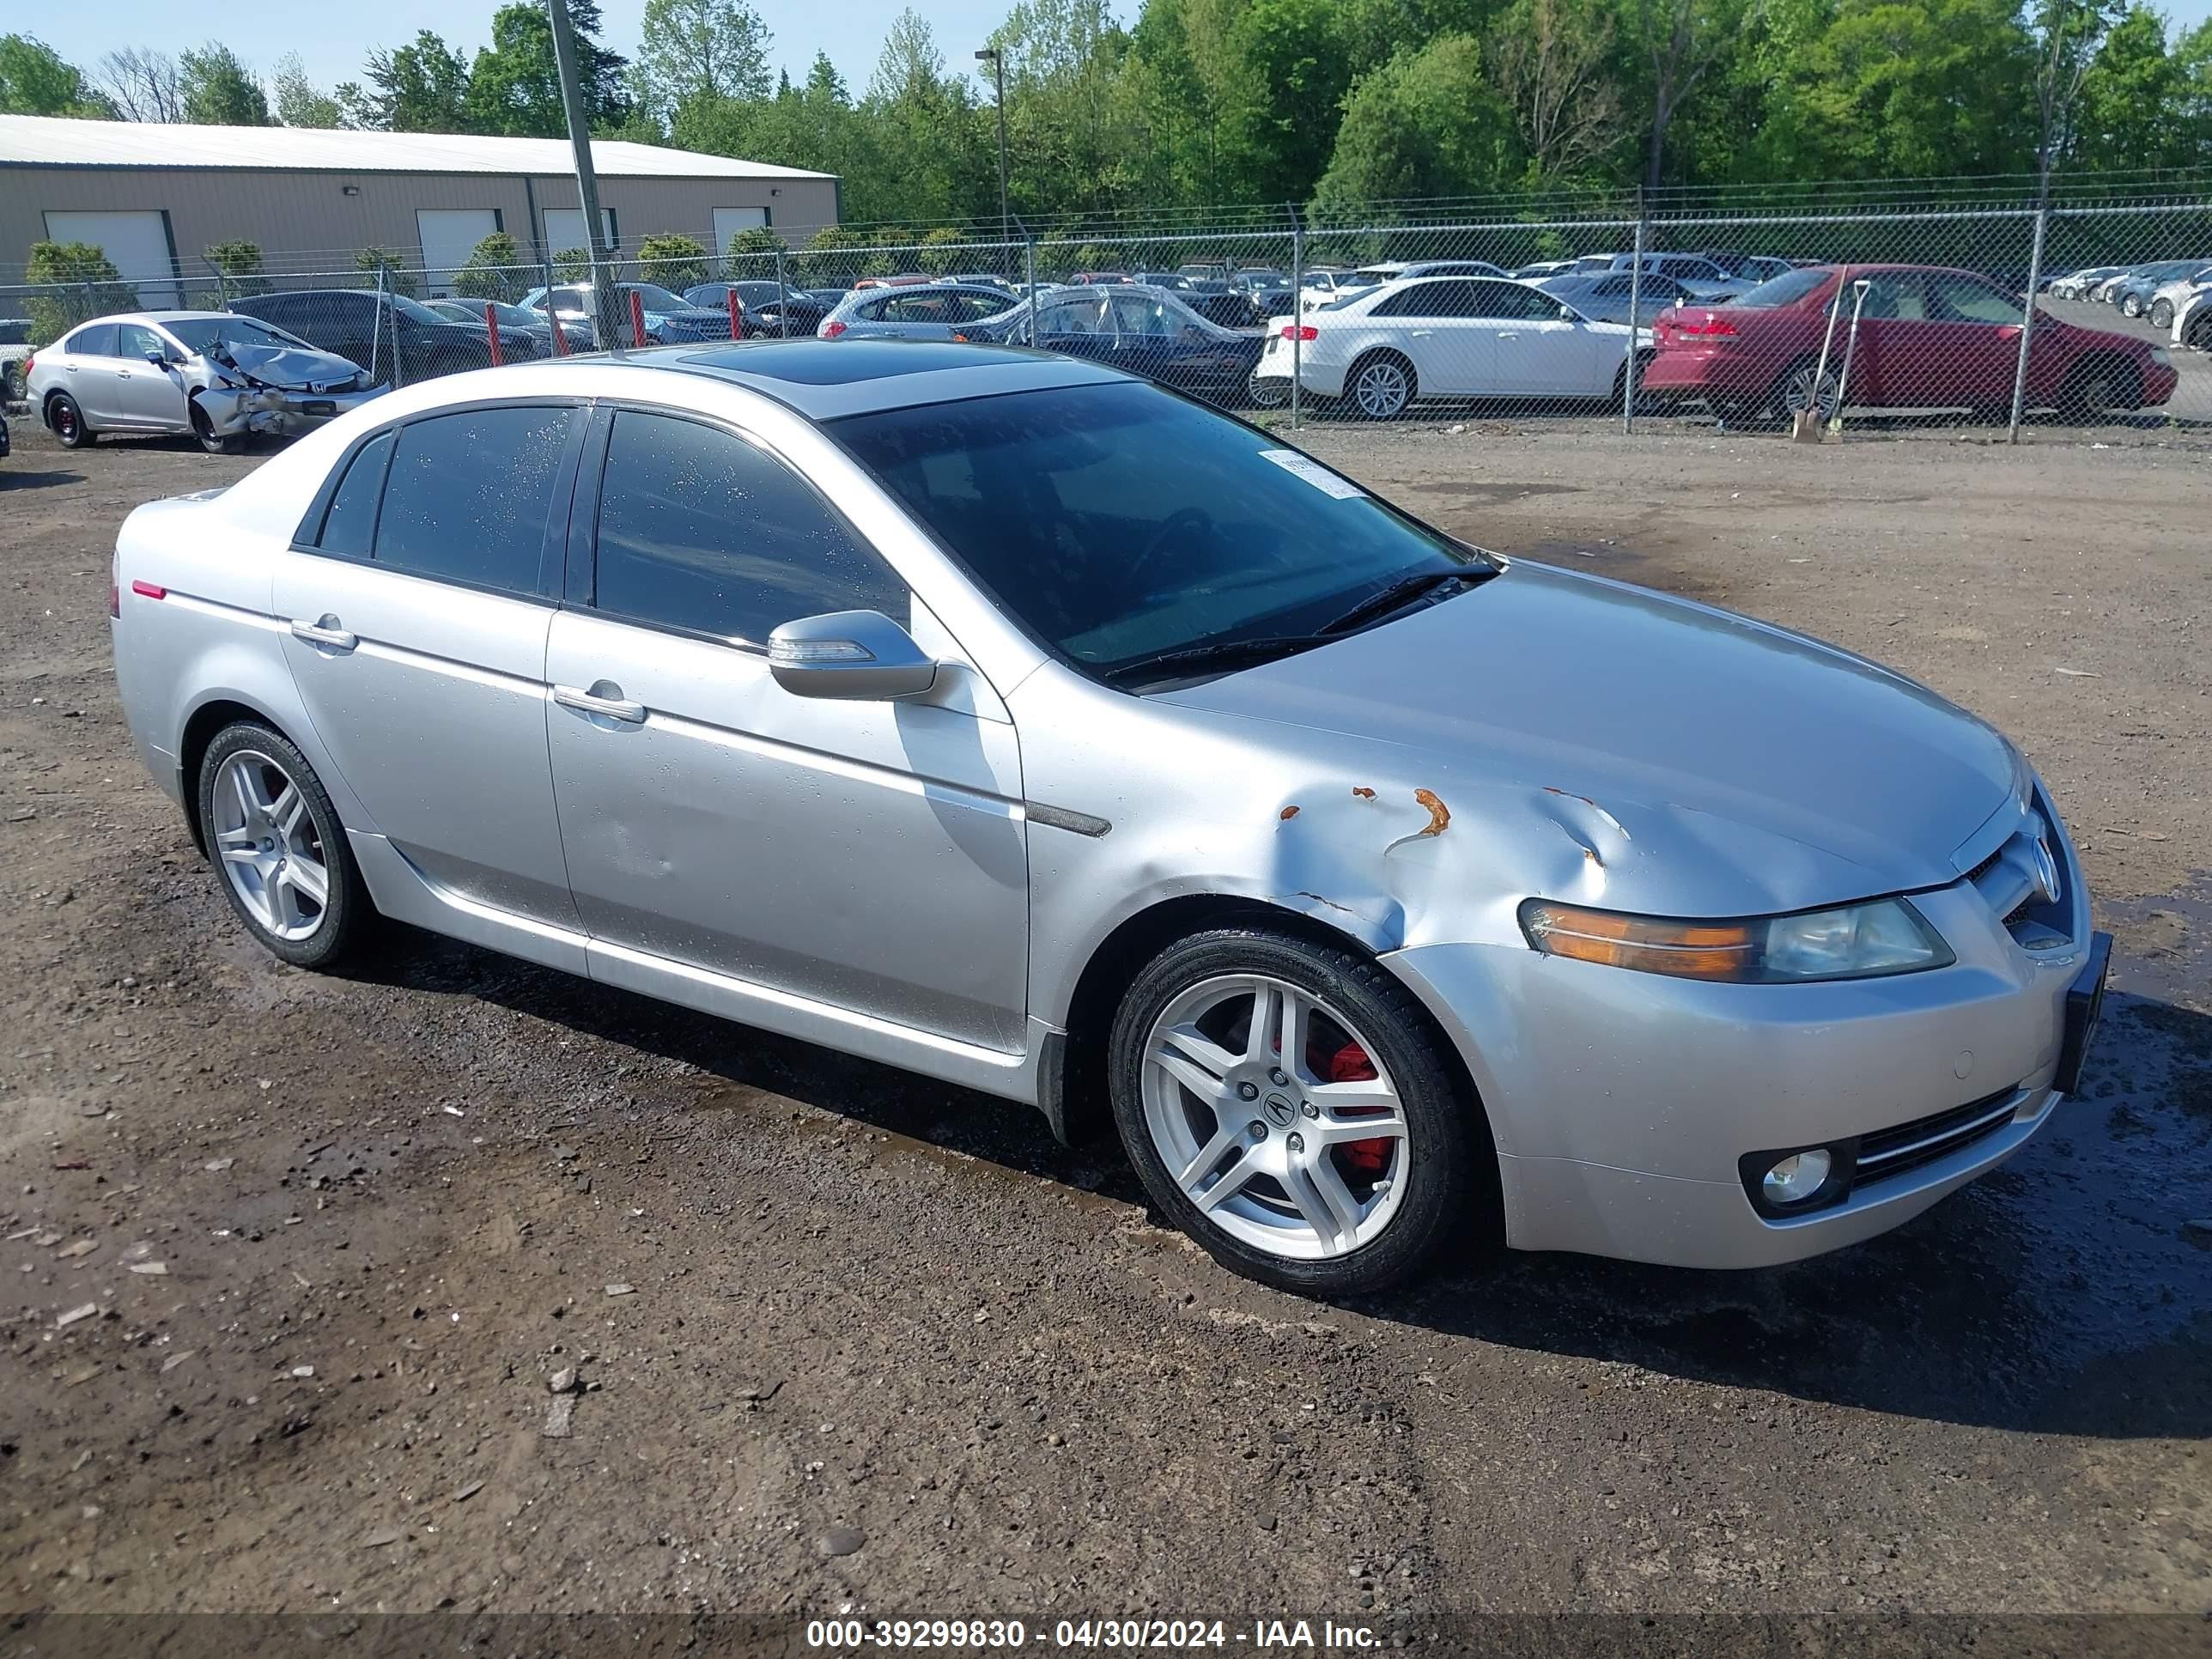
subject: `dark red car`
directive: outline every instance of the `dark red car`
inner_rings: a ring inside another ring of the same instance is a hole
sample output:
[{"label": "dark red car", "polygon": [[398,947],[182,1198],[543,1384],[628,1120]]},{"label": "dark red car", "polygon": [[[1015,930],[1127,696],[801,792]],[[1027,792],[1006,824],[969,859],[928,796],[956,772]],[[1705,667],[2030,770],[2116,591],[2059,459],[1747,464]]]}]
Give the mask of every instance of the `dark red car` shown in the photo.
[{"label": "dark red car", "polygon": [[[1838,281],[1848,276],[1819,390],[1820,414],[1833,412],[1857,283],[1868,283],[1845,396],[1852,407],[1879,409],[1963,409],[1993,416],[2010,412],[2024,314],[2021,297],[1984,276],[1965,270],[1907,265],[1810,266],[1771,280],[1724,307],[1682,306],[1661,314],[1653,324],[1656,353],[1644,375],[1646,391],[1662,398],[1702,399],[1727,420],[1747,421],[1808,408]],[[2084,419],[2163,404],[2178,380],[2166,351],[2134,337],[2075,326],[2044,311],[2036,319],[2025,405]]]}]

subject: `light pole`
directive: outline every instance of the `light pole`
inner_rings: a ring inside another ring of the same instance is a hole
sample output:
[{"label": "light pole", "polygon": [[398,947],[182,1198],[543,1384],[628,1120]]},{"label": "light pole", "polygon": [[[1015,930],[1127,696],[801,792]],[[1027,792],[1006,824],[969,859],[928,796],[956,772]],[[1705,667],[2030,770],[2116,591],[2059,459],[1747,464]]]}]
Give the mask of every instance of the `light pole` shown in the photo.
[{"label": "light pole", "polygon": [[986,46],[973,53],[977,61],[988,60],[993,64],[997,114],[999,178],[1002,225],[1002,242],[1011,242],[1008,182],[1003,49]]}]

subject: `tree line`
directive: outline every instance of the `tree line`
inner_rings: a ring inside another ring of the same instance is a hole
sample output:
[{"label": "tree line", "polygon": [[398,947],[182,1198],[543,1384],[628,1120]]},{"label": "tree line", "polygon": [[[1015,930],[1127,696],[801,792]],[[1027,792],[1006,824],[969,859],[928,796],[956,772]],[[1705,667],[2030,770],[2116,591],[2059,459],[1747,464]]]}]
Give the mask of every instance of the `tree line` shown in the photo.
[{"label": "tree line", "polygon": [[[1126,22],[1105,0],[1018,0],[987,41],[942,44],[911,8],[892,21],[869,82],[856,93],[823,54],[800,81],[771,70],[769,31],[748,0],[647,0],[635,57],[608,50],[592,0],[572,0],[596,134],[839,173],[848,222],[988,223],[1000,213],[997,112],[988,69],[969,72],[974,46],[1003,54],[1011,210],[1026,222],[1254,203],[1340,207],[1507,192],[2212,167],[2212,21],[2181,33],[2142,0],[1141,0]],[[494,12],[490,43],[471,57],[432,31],[368,54],[359,79],[322,88],[289,57],[262,76],[220,41],[175,56],[133,47],[77,67],[24,33],[0,37],[0,111],[156,120],[551,136],[564,132],[550,29],[542,6],[517,2]]]}]

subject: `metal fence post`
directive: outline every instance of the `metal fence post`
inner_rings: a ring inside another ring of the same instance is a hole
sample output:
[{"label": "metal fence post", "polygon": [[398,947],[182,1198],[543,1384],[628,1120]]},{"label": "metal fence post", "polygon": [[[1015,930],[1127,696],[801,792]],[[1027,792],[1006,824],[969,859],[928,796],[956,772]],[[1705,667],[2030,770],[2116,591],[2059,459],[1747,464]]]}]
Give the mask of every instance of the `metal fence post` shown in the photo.
[{"label": "metal fence post", "polygon": [[1638,339],[1640,325],[1640,278],[1648,241],[1648,215],[1641,189],[1638,195],[1638,212],[1631,276],[1629,325],[1623,367],[1622,430],[1625,435],[1632,433],[1633,410],[1637,388]]},{"label": "metal fence post", "polygon": [[1035,348],[1037,338],[1037,321],[1036,250],[1034,236],[1025,234],[1024,240],[1025,273],[1028,304],[1026,324],[1029,346]]},{"label": "metal fence post", "polygon": [[2023,418],[2030,355],[2038,308],[2037,301],[2049,214],[2047,198],[2039,198],[2034,221],[2030,265],[2025,299],[2025,313],[2019,341],[2014,383],[2009,416],[2008,442],[2017,445]]},{"label": "metal fence post", "polygon": [[780,245],[775,253],[776,280],[779,289],[779,333],[781,337],[787,338],[789,334],[788,316],[788,291],[787,283],[786,250]]},{"label": "metal fence post", "polygon": [[1302,345],[1303,316],[1300,304],[1303,290],[1304,259],[1304,232],[1296,206],[1292,204],[1289,208],[1291,223],[1291,291],[1290,333],[1291,349],[1290,417],[1291,429],[1297,430],[1302,425]]}]

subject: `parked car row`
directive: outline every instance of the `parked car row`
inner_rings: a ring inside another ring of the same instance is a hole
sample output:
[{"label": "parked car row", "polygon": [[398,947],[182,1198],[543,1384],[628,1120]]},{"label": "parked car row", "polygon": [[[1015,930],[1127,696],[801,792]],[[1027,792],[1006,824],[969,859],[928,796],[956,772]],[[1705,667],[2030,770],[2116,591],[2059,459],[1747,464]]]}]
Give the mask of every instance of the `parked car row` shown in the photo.
[{"label": "parked car row", "polygon": [[2212,260],[2198,258],[2153,260],[2128,266],[2096,266],[2063,274],[2045,280],[2043,289],[2052,298],[2111,304],[2129,318],[2143,317],[2160,330],[2172,325],[2177,312],[2212,282]]}]

